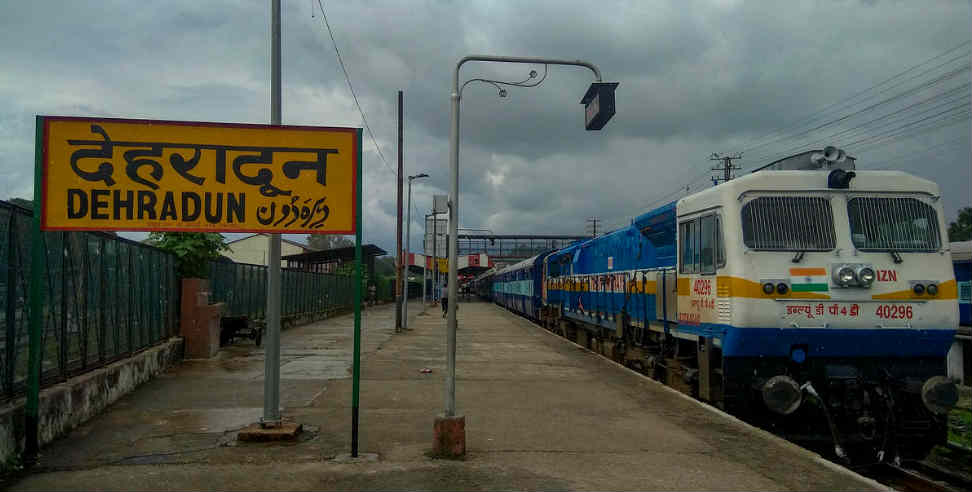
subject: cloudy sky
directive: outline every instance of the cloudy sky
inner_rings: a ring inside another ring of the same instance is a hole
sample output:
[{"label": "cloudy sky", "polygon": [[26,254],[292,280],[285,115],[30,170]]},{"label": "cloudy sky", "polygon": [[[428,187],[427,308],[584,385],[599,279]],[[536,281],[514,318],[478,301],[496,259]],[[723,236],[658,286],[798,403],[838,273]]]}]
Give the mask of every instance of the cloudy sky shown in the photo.
[{"label": "cloudy sky", "polygon": [[[580,99],[593,77],[584,69],[552,66],[539,88],[510,88],[506,99],[486,84],[470,84],[463,94],[462,117],[460,226],[509,234],[580,234],[593,215],[609,228],[689,191],[708,186],[712,152],[743,152],[742,173],[780,156],[833,143],[857,157],[858,167],[905,169],[940,183],[949,221],[970,201],[970,1],[599,1],[416,1],[323,1],[335,39],[385,162],[369,138],[364,148],[364,239],[393,251],[396,213],[396,90],[405,91],[405,173],[426,172],[432,176],[413,185],[412,245],[421,245],[422,216],[431,206],[432,194],[448,192],[449,93],[453,66],[465,54],[487,54],[582,59],[598,64],[606,80],[619,82],[616,117],[600,132],[584,132]],[[32,197],[34,114],[260,123],[269,122],[269,1],[4,1],[0,14],[0,198]],[[283,124],[362,126],[316,0],[283,0]],[[463,67],[462,79],[484,77],[517,82],[542,66],[471,63]]]}]

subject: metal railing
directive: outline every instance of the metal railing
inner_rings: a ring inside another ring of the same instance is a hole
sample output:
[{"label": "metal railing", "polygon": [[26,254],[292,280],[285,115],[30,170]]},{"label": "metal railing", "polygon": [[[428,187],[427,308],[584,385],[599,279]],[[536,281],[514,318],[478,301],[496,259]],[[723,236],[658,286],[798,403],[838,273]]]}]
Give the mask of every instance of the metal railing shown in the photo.
[{"label": "metal railing", "polygon": [[[317,273],[284,269],[281,273],[281,317],[297,317],[310,315],[329,316],[333,313],[353,309],[353,280],[351,276],[331,273]],[[223,316],[247,317],[256,322],[265,319],[267,288],[267,266],[215,261],[210,263],[210,280],[211,302],[216,303],[221,302],[227,304]]]},{"label": "metal railing", "polygon": [[[101,232],[48,232],[43,234],[47,265],[42,277],[46,294],[42,337],[42,388],[123,358],[166,339],[175,333],[178,317],[178,294],[174,256],[156,248]],[[8,400],[22,393],[26,385],[28,357],[30,308],[28,298],[31,274],[31,211],[0,200],[0,401]]]}]

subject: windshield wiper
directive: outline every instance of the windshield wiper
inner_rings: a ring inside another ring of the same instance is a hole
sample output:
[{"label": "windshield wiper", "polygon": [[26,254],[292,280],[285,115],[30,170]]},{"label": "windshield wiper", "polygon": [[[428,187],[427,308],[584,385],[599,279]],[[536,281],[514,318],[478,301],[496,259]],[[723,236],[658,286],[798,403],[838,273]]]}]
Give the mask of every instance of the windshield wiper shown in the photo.
[{"label": "windshield wiper", "polygon": [[803,258],[805,254],[805,251],[798,251],[794,256],[791,261],[793,262],[791,263],[799,263]]},{"label": "windshield wiper", "polygon": [[888,252],[892,257],[895,264],[899,264],[903,262],[902,258],[899,253],[893,250],[892,250]]}]

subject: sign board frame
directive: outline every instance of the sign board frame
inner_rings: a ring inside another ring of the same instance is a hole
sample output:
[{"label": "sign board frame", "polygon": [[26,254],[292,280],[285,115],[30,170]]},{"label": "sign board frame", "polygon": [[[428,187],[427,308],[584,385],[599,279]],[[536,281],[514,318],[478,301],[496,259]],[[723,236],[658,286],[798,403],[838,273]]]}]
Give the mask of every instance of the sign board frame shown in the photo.
[{"label": "sign board frame", "polygon": [[[277,233],[282,234],[354,234],[360,207],[356,183],[360,178],[361,137],[357,128],[53,116],[38,116],[40,158],[36,172],[41,182],[41,224],[43,230],[62,230]],[[114,131],[124,135],[146,135],[146,141],[114,140],[108,134]],[[209,215],[209,196],[216,195],[214,209],[226,211],[214,224]],[[53,214],[54,192],[59,205],[67,206],[67,217]],[[186,222],[187,197],[195,201],[195,217]],[[85,221],[70,218],[74,206],[74,215],[91,215]],[[143,210],[143,201],[151,199],[151,210]],[[81,200],[90,214],[79,214]],[[115,201],[113,217],[110,200],[122,197],[129,199]],[[119,203],[127,218],[120,220]],[[76,133],[80,124],[89,132]],[[297,139],[302,145],[285,145]],[[239,145],[239,141],[257,143],[253,145]],[[296,159],[280,165],[288,156]],[[172,197],[181,194],[181,201]]]}]

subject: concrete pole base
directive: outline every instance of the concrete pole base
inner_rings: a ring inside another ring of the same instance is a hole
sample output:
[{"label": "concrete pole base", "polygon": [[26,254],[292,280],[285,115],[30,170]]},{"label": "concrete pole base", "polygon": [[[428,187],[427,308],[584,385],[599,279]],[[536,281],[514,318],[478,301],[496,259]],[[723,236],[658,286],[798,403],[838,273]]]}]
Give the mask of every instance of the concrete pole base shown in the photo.
[{"label": "concrete pole base", "polygon": [[265,427],[259,423],[252,424],[238,432],[237,439],[244,442],[261,442],[284,441],[293,441],[297,439],[302,430],[302,425],[297,423],[287,422],[282,422],[277,426],[271,426]]},{"label": "concrete pole base", "polygon": [[432,452],[432,456],[440,458],[457,459],[461,459],[465,457],[466,451],[465,416],[457,416],[447,417],[443,415],[436,416],[434,427],[434,446]]}]

